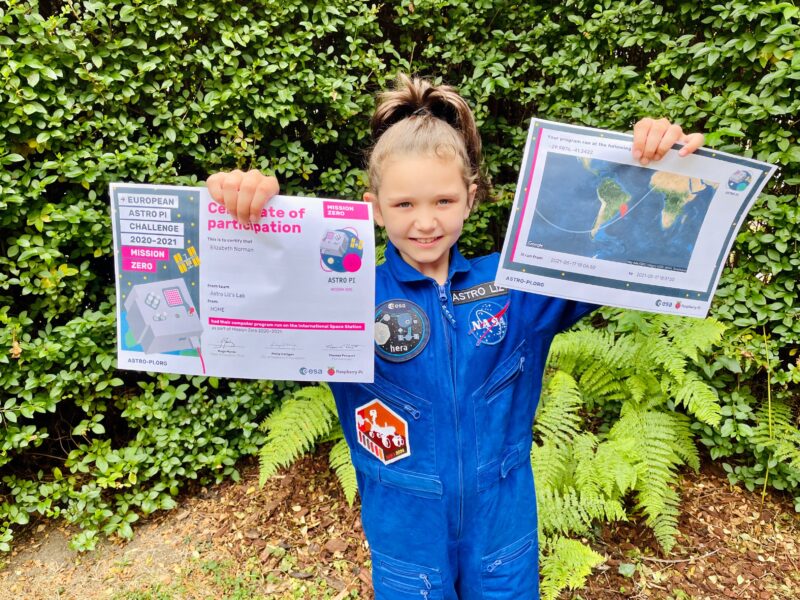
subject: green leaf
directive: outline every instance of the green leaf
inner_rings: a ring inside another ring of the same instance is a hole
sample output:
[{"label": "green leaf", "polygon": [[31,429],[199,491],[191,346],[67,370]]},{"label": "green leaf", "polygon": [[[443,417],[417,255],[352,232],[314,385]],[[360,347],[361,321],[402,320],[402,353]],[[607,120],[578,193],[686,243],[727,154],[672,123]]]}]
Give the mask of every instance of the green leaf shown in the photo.
[{"label": "green leaf", "polygon": [[131,5],[123,5],[119,13],[119,17],[120,21],[125,22],[129,22],[133,21],[136,17],[135,12],[135,7]]}]

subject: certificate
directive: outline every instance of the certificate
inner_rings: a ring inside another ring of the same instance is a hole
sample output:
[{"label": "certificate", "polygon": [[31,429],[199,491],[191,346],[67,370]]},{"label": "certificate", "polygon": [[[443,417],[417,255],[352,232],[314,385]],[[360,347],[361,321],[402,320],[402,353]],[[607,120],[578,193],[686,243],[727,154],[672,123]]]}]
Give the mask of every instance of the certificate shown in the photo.
[{"label": "certificate", "polygon": [[643,166],[632,158],[632,135],[537,120],[531,121],[521,171],[496,281],[500,286],[548,295],[653,312],[704,317],[707,313],[728,253],[750,207],[775,171],[774,165],[704,148],[686,157],[678,157],[678,144],[660,161]]},{"label": "certificate", "polygon": [[114,183],[110,187],[117,296],[118,367],[125,369],[226,377],[312,381],[372,381],[374,361],[374,233],[370,203],[312,198],[277,196],[269,201],[257,223],[242,225],[213,200],[205,188]]}]

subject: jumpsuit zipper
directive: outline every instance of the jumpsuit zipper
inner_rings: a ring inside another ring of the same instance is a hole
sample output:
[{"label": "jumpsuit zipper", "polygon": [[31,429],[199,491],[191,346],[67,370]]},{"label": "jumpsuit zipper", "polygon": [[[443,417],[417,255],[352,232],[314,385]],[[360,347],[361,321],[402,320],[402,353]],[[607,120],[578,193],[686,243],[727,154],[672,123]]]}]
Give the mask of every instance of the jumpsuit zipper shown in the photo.
[{"label": "jumpsuit zipper", "polygon": [[458,404],[456,396],[456,369],[454,349],[451,343],[451,338],[448,324],[455,329],[456,321],[448,306],[449,278],[443,286],[434,281],[433,284],[437,291],[442,311],[444,330],[450,364],[453,406],[455,423],[455,439],[457,452],[458,476],[459,515],[456,536],[460,538],[463,516],[463,467],[461,454],[460,427],[458,409]]},{"label": "jumpsuit zipper", "polygon": [[408,401],[391,393],[378,384],[358,384],[363,388],[380,399],[411,416],[415,420],[419,420],[421,416],[421,411],[414,405]]},{"label": "jumpsuit zipper", "polygon": [[508,555],[497,559],[486,567],[486,572],[491,573],[499,567],[515,560],[530,550],[533,542],[529,541],[520,548]]},{"label": "jumpsuit zipper", "polygon": [[525,357],[521,356],[503,376],[499,381],[492,385],[492,387],[485,393],[487,404],[491,404],[495,400],[499,393],[510,385],[523,373]]},{"label": "jumpsuit zipper", "polygon": [[403,582],[394,580],[383,576],[382,581],[388,588],[408,594],[412,594],[417,593],[425,600],[429,598],[431,587],[426,577],[425,582],[428,587],[424,588],[416,587]]}]

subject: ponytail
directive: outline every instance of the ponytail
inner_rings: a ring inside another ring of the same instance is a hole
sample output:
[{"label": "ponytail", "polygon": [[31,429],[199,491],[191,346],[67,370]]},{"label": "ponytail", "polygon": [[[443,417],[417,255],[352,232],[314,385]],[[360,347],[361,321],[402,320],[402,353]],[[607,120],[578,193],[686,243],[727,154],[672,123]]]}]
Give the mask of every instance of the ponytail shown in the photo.
[{"label": "ponytail", "polygon": [[368,155],[370,188],[377,193],[379,165],[386,156],[399,152],[426,151],[438,155],[445,149],[462,158],[466,184],[477,183],[476,204],[489,193],[489,182],[482,170],[481,141],[472,111],[466,101],[453,87],[445,85],[434,86],[427,80],[417,77],[411,78],[401,72],[397,77],[394,88],[378,95],[378,103],[370,122],[373,141],[373,147]]}]

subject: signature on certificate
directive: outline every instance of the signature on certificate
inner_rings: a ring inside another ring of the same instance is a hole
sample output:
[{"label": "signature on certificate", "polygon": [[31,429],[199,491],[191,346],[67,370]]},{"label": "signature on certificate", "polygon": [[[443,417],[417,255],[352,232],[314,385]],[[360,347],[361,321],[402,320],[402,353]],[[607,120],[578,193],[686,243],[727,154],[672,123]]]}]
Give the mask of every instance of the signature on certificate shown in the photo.
[{"label": "signature on certificate", "polygon": [[338,344],[340,345],[332,344],[328,344],[325,346],[326,350],[356,350],[363,347],[363,345],[359,344],[345,343],[347,344]]}]

